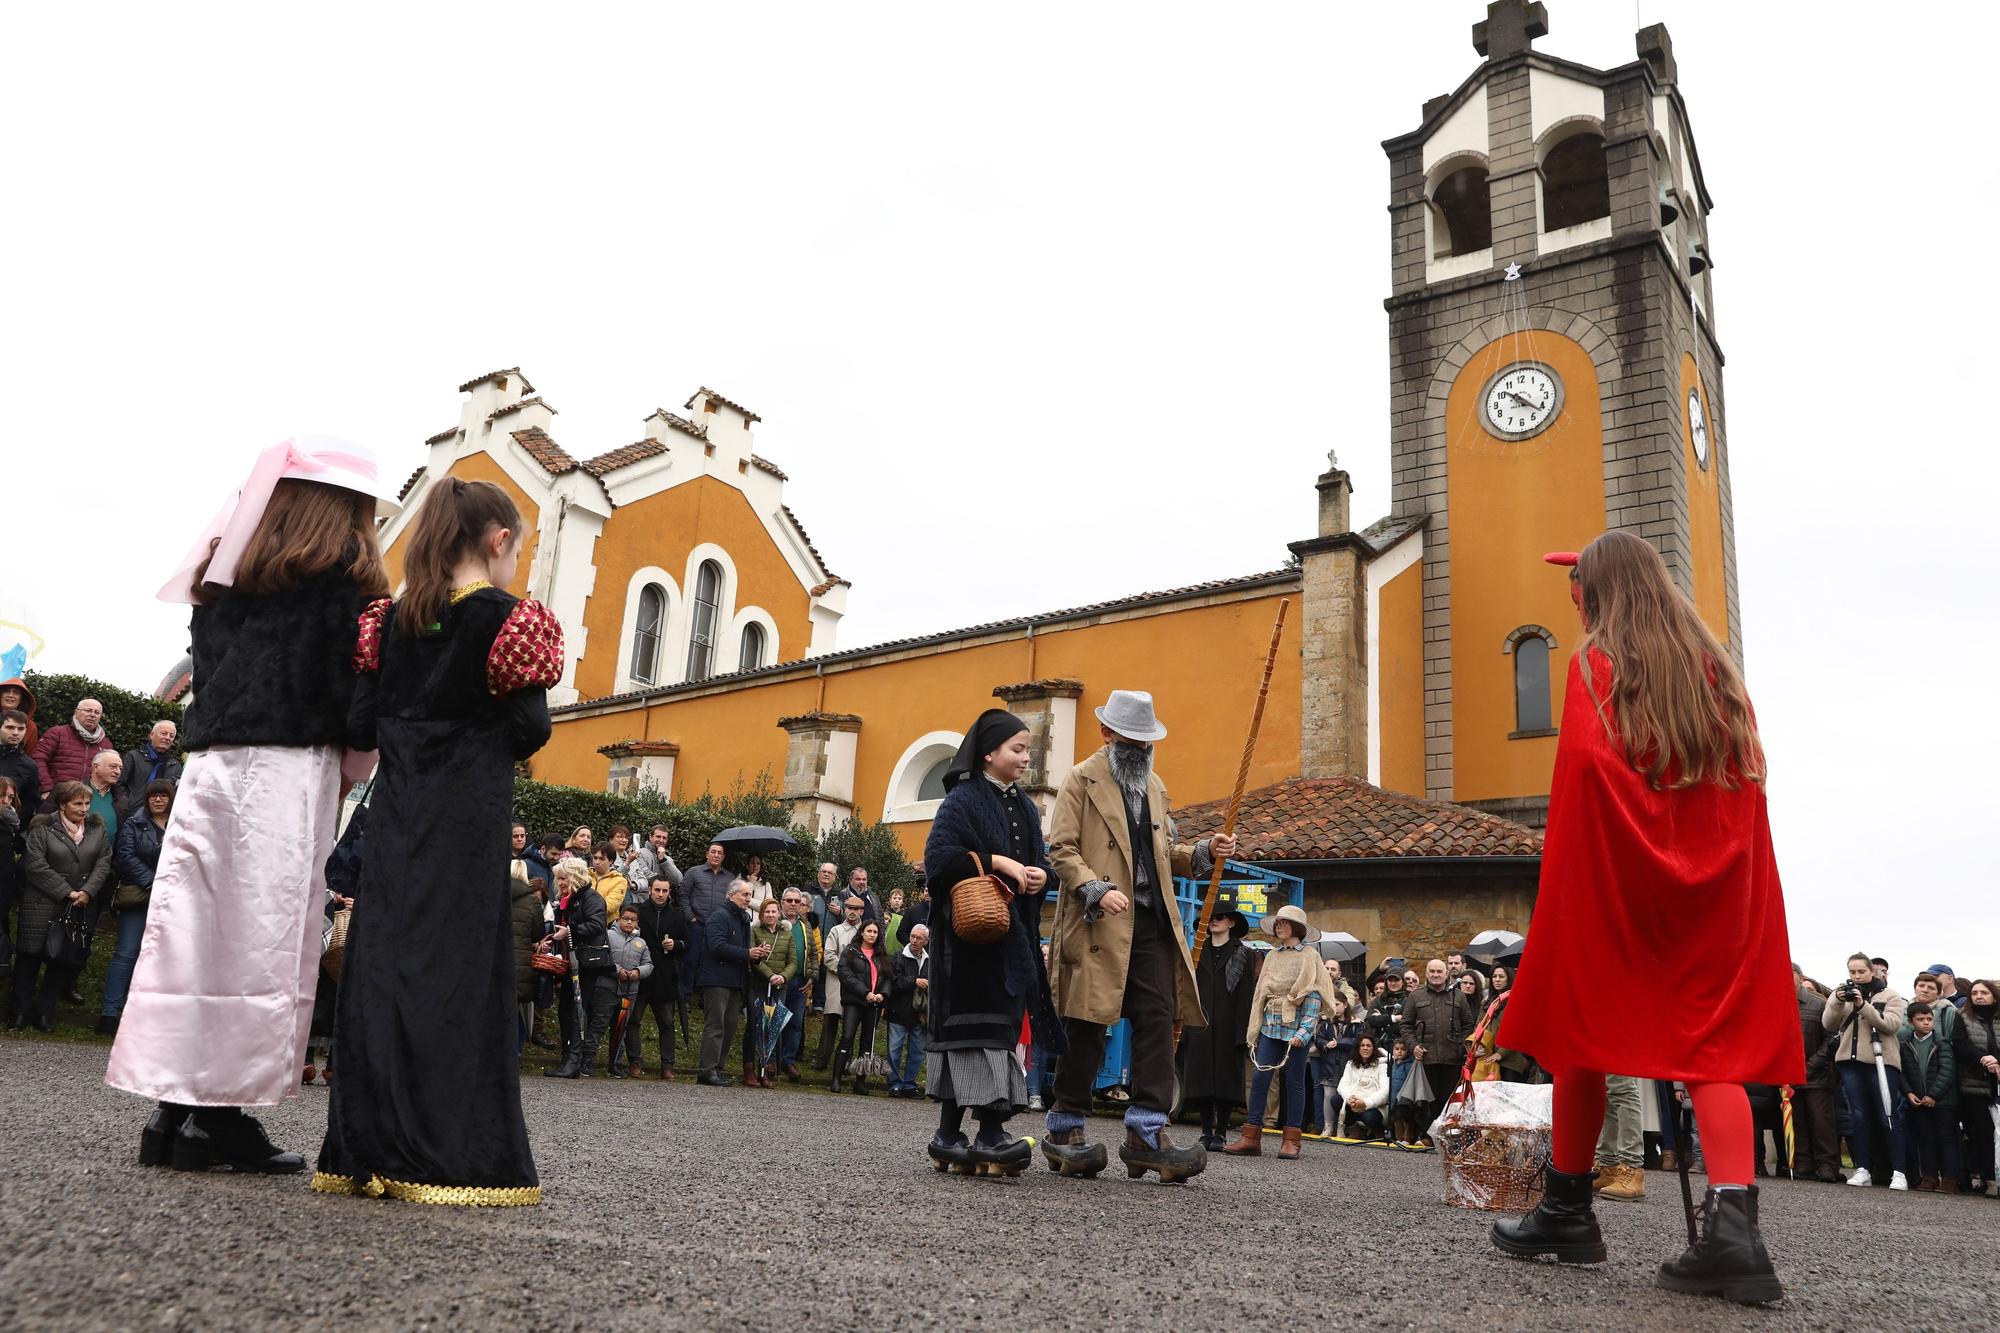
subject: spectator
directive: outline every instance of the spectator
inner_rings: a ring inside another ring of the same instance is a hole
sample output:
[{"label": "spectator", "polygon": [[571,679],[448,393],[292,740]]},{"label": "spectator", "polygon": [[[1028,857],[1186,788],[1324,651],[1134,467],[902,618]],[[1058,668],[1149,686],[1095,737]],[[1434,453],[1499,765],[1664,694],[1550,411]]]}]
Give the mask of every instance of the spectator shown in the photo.
[{"label": "spectator", "polygon": [[1486,999],[1486,985],[1483,977],[1477,971],[1466,971],[1458,974],[1454,981],[1461,994],[1465,996],[1475,1016],[1484,1011]]},{"label": "spectator", "polygon": [[516,1001],[518,1009],[518,1030],[517,1055],[524,1050],[533,1026],[538,977],[531,961],[536,945],[540,940],[547,880],[530,873],[531,861],[515,859],[510,876],[510,921],[515,961]]},{"label": "spectator", "polygon": [[12,909],[19,896],[21,870],[20,859],[24,846],[24,819],[32,812],[24,808],[22,794],[13,776],[0,775],[0,969],[11,975],[12,959],[12,935],[10,924]]},{"label": "spectator", "polygon": [[1462,954],[1458,952],[1451,952],[1446,955],[1444,960],[1447,966],[1448,979],[1455,979],[1465,974],[1468,970]]},{"label": "spectator", "polygon": [[[1216,911],[1210,916],[1208,941],[1196,966],[1197,990],[1207,1025],[1183,1030],[1180,1077],[1183,1106],[1200,1114],[1202,1147],[1211,1152],[1221,1152],[1226,1144],[1233,1114],[1243,1108],[1248,1072],[1250,1005],[1257,974],[1257,953],[1241,943],[1251,930],[1247,918],[1234,908]],[[1042,1086],[1031,1082],[1031,1092],[1039,1096]]]},{"label": "spectator", "polygon": [[641,1032],[637,1012],[642,990],[654,967],[650,947],[640,931],[638,906],[622,906],[616,926],[608,934],[615,989],[614,1012],[624,1019],[615,1025],[613,1039],[607,1054],[607,1072],[611,1078],[627,1078],[627,1068],[638,1071],[642,1066]]},{"label": "spectator", "polygon": [[839,971],[842,955],[857,935],[863,922],[865,904],[857,897],[849,897],[844,904],[842,921],[826,933],[823,950],[822,965],[824,975],[823,1022],[817,1068],[827,1068],[841,1037],[844,1000]]},{"label": "spectator", "polygon": [[550,885],[554,885],[553,868],[560,860],[564,859],[565,845],[562,838],[555,834],[544,834],[539,841],[541,859],[550,868]]},{"label": "spectator", "polygon": [[126,1002],[132,973],[140,952],[153,881],[175,792],[175,782],[157,778],[144,789],[140,808],[131,810],[113,841],[112,882],[117,886],[112,901],[117,913],[115,948],[106,973],[103,1005],[97,1027],[98,1035],[115,1035]]},{"label": "spectator", "polygon": [[785,991],[797,975],[803,960],[794,950],[795,941],[792,929],[784,922],[782,904],[768,895],[756,908],[757,924],[753,931],[753,974],[749,1000],[749,1020],[746,1026],[745,1056],[743,1076],[746,1086],[773,1087],[773,1063],[763,1061],[763,1007],[766,1002],[783,1007]]},{"label": "spectator", "polygon": [[[695,966],[703,1004],[704,1025],[699,1054],[699,1082],[705,1086],[729,1086],[730,1080],[722,1072],[722,1064],[736,1037],[744,1005],[752,952],[748,885],[737,881],[728,888],[719,908],[712,908],[698,927],[703,942]],[[720,866],[720,846],[711,846],[709,864],[685,875],[684,886]]]},{"label": "spectator", "polygon": [[788,887],[781,897],[781,909],[793,937],[794,956],[800,960],[800,967],[786,988],[785,1003],[791,1017],[781,1037],[779,1067],[783,1075],[794,1084],[802,1078],[798,1066],[803,1050],[803,1042],[813,985],[821,964],[821,934],[809,911],[809,900],[802,890]]},{"label": "spectator", "polygon": [[[906,906],[892,942],[897,943],[907,943],[913,928],[920,924],[928,927],[931,903],[927,883],[920,883],[916,901]],[[917,872],[920,876],[922,871],[919,865]]]},{"label": "spectator", "polygon": [[518,878],[541,879],[545,886],[552,880],[551,863],[541,851],[531,846],[528,832],[525,825],[518,820],[511,823],[510,831],[511,860],[524,872]]},{"label": "spectator", "polygon": [[1794,1138],[1800,1160],[1794,1160],[1795,1177],[1806,1173],[1823,1183],[1839,1182],[1838,1120],[1835,1105],[1835,1072],[1832,1041],[1827,1036],[1823,1022],[1825,993],[1803,974],[1795,962],[1794,971],[1806,1065],[1806,1082],[1794,1091]]},{"label": "spectator", "polygon": [[1996,1181],[1995,1129],[1990,1110],[2000,1093],[2000,1030],[2000,983],[1987,979],[1972,981],[1967,988],[1967,1004],[1960,1014],[1955,1059],[1959,1080],[1959,1116],[1967,1141],[1971,1183],[1982,1186],[1988,1198],[2000,1198],[2000,1181]]},{"label": "spectator", "polygon": [[729,892],[736,879],[724,867],[725,848],[718,842],[706,847],[704,863],[684,873],[679,890],[679,899],[689,918],[689,950],[684,965],[692,964],[682,979],[685,994],[696,982],[695,973],[700,969],[705,952],[706,924],[709,918],[721,916],[727,907]]},{"label": "spectator", "polygon": [[572,977],[581,995],[580,1002],[570,994],[558,998],[558,1006],[566,1056],[559,1066],[544,1071],[547,1076],[572,1079],[583,1077],[593,1065],[596,1046],[608,1026],[615,990],[603,898],[597,893],[584,862],[570,856],[555,866],[558,926],[549,939],[571,956]]},{"label": "spectator", "polygon": [[688,921],[677,900],[671,876],[659,869],[650,882],[648,900],[637,908],[640,931],[651,952],[653,967],[641,991],[641,1010],[632,1018],[632,1028],[641,1028],[644,1015],[650,1014],[656,1029],[660,1058],[659,1078],[665,1082],[674,1080],[675,1046],[674,1014],[681,1001],[680,971],[683,967]]},{"label": "spectator", "polygon": [[[840,953],[839,976],[842,993],[842,1020],[841,1041],[833,1062],[832,1090],[839,1093],[848,1061],[857,1053],[872,1054],[876,1022],[886,1003],[889,980],[886,952],[882,949],[880,921],[863,919],[851,943]],[[857,1095],[868,1095],[866,1075],[854,1078],[852,1090]],[[850,916],[856,899],[849,897]]]},{"label": "spectator", "polygon": [[1964,1008],[1968,997],[1958,986],[1953,970],[1946,964],[1937,963],[1927,969],[1937,980],[1941,999],[1960,1010]]},{"label": "spectator", "polygon": [[632,884],[650,886],[653,880],[664,875],[672,887],[678,889],[682,881],[682,872],[668,851],[669,831],[665,826],[656,824],[651,829],[647,841],[635,850],[632,863],[626,873]]},{"label": "spectator", "polygon": [[27,737],[31,723],[26,713],[16,709],[0,709],[0,776],[12,780],[24,816],[31,817],[38,810],[41,796],[40,775]]},{"label": "spectator", "polygon": [[[1854,1124],[1850,1140],[1858,1167],[1847,1183],[1858,1187],[1874,1183],[1870,1168],[1891,1171],[1891,1190],[1908,1189],[1904,1167],[1908,1162],[1905,1099],[1897,1037],[1905,1018],[1905,1003],[1874,970],[1874,961],[1859,952],[1848,959],[1848,981],[1829,997],[1821,1015],[1824,1026],[1838,1033],[1835,1057],[1841,1086]],[[1873,1161],[1869,1148],[1868,1125],[1883,1125],[1889,1139],[1889,1162]],[[1880,1092],[1873,1048],[1879,1040],[1888,1085],[1889,1107],[1886,1116]]]},{"label": "spectator", "polygon": [[1405,1004],[1402,1032],[1410,1040],[1414,1057],[1424,1067],[1433,1103],[1443,1102],[1457,1085],[1465,1042],[1473,1029],[1474,1009],[1465,995],[1449,984],[1448,966],[1442,959],[1430,959],[1425,966],[1425,983]]},{"label": "spectator", "polygon": [[1934,1035],[1941,1044],[1951,1046],[1955,1042],[1960,1016],[1956,1008],[1942,1001],[1940,979],[1933,973],[1921,971],[1912,981],[1911,1003],[1922,1002],[1931,1008],[1934,1020]]},{"label": "spectator", "polygon": [[609,843],[612,854],[612,868],[621,875],[626,875],[631,852],[632,836],[629,828],[622,824],[613,824],[610,831]]},{"label": "spectator", "polygon": [[[1546,1078],[1532,1057],[1526,1053],[1496,1045],[1493,1050],[1499,1066],[1499,1075],[1502,1081],[1530,1084],[1546,1082]],[[1496,965],[1491,976],[1491,995],[1495,1001],[1510,996],[1515,973],[1513,969],[1505,965]],[[1496,1039],[1500,1017],[1504,1010],[1504,1003],[1500,1009],[1495,1011],[1493,1033]]]},{"label": "spectator", "polygon": [[121,819],[136,810],[144,800],[151,784],[158,781],[178,783],[184,765],[173,748],[179,732],[176,723],[162,719],[153,725],[146,741],[122,755],[122,773],[115,798],[116,812]]},{"label": "spectator", "polygon": [[593,830],[587,825],[576,827],[565,846],[565,852],[588,865],[590,853],[593,847],[594,837]]},{"label": "spectator", "polygon": [[1320,1015],[1308,1053],[1314,1093],[1308,1103],[1308,1118],[1321,1132],[1331,1135],[1337,1123],[1341,1104],[1338,1087],[1361,1036],[1367,1032],[1366,1024],[1356,1016],[1346,995],[1338,993],[1338,961],[1327,959],[1321,964],[1328,973],[1328,988],[1336,992]]},{"label": "spectator", "polygon": [[774,899],[775,891],[764,875],[762,855],[750,853],[744,857],[742,873],[737,877],[750,885],[752,891],[751,908],[753,914],[760,914],[763,902]]},{"label": "spectator", "polygon": [[36,698],[21,677],[14,677],[0,682],[0,712],[19,711],[26,721],[26,733],[21,745],[25,753],[32,759],[38,745],[41,733],[34,719],[37,706]]},{"label": "spectator", "polygon": [[916,1099],[922,1095],[916,1078],[924,1063],[931,966],[928,950],[929,928],[920,924],[913,928],[909,942],[892,958],[889,999],[886,1014],[888,1024],[889,1096]]},{"label": "spectator", "polygon": [[1365,1020],[1372,1036],[1376,1038],[1378,1047],[1391,1040],[1400,1030],[1407,997],[1402,973],[1391,970],[1380,979],[1381,990],[1373,996]]},{"label": "spectator", "polygon": [[841,922],[842,912],[841,900],[844,896],[837,891],[838,869],[834,863],[827,862],[817,866],[815,886],[811,894],[811,902],[815,919],[820,925],[823,933],[830,931]]},{"label": "spectator", "polygon": [[34,750],[41,787],[52,803],[54,788],[60,781],[88,781],[92,757],[99,752],[115,751],[115,746],[101,726],[103,710],[100,701],[87,698],[79,701],[69,722],[43,733]]},{"label": "spectator", "polygon": [[1416,1129],[1414,1112],[1418,1109],[1415,1103],[1405,1101],[1401,1095],[1405,1084],[1416,1064],[1408,1039],[1398,1036],[1393,1039],[1389,1061],[1390,1103],[1389,1108],[1392,1136],[1395,1142],[1409,1143],[1414,1141]]},{"label": "spectator", "polygon": [[1918,1190],[1955,1194],[1959,1192],[1958,1128],[1956,1114],[1957,1077],[1952,1049],[1938,1035],[1934,1010],[1929,1001],[1917,1000],[1906,1006],[1906,1024],[1899,1030],[1898,1041],[1906,1077],[1910,1147],[1906,1162],[1914,1164]]},{"label": "spectator", "polygon": [[885,919],[880,899],[869,889],[869,871],[864,867],[856,866],[849,872],[848,897],[859,897],[864,903],[863,919],[881,924]]},{"label": "spectator", "polygon": [[611,844],[607,843],[593,848],[589,856],[590,873],[594,889],[605,904],[607,924],[615,924],[625,905],[630,885],[626,878],[615,869],[615,853]]},{"label": "spectator", "polygon": [[1230,1155],[1260,1155],[1264,1116],[1273,1075],[1282,1069],[1286,1079],[1280,1159],[1298,1158],[1308,1082],[1306,1049],[1316,1030],[1319,1014],[1331,998],[1330,984],[1321,958],[1303,945],[1309,927],[1303,909],[1287,904],[1265,919],[1264,928],[1273,939],[1252,994],[1249,1037],[1255,1041],[1252,1078],[1246,1120],[1237,1139],[1224,1149]]},{"label": "spectator", "polygon": [[26,836],[23,863],[24,888],[16,938],[11,1027],[17,1031],[30,1021],[41,1032],[52,1032],[55,999],[74,983],[79,966],[51,964],[42,956],[49,927],[66,906],[91,909],[102,892],[111,872],[111,839],[103,821],[91,811],[91,790],[82,782],[64,781],[51,789],[52,813],[35,817]]},{"label": "spectator", "polygon": [[1615,1200],[1636,1201],[1644,1198],[1644,1142],[1642,1097],[1639,1078],[1620,1075],[1606,1075],[1606,1111],[1595,1154],[1596,1162],[1592,1189],[1597,1196]]},{"label": "spectator", "polygon": [[894,950],[907,941],[900,937],[906,894],[899,888],[890,890],[885,901],[883,938],[885,947]]},{"label": "spectator", "polygon": [[[1385,1134],[1385,1110],[1389,1097],[1389,1061],[1382,1055],[1372,1036],[1364,1033],[1358,1037],[1354,1054],[1349,1060],[1334,1091],[1337,1107],[1327,1118],[1328,1133],[1369,1140]],[[1339,1122],[1343,1116],[1346,1122],[1344,1131]]]}]

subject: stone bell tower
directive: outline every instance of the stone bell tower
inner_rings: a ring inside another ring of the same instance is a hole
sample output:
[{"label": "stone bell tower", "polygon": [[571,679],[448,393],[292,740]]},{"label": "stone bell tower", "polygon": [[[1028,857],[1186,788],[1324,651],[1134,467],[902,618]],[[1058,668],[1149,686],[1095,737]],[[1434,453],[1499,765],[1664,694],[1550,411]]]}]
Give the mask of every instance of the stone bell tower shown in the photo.
[{"label": "stone bell tower", "polygon": [[1632,531],[1654,543],[1713,631],[1741,658],[1721,352],[1715,326],[1708,219],[1712,208],[1666,28],[1656,24],[1637,33],[1635,61],[1602,71],[1535,50],[1550,28],[1544,4],[1498,0],[1471,33],[1481,63],[1455,90],[1424,103],[1420,126],[1383,144],[1391,169],[1392,514],[1426,521],[1422,576],[1424,792],[1540,824],[1545,814],[1563,683],[1579,631],[1563,577],[1540,562],[1545,550],[1577,549],[1608,528]]}]

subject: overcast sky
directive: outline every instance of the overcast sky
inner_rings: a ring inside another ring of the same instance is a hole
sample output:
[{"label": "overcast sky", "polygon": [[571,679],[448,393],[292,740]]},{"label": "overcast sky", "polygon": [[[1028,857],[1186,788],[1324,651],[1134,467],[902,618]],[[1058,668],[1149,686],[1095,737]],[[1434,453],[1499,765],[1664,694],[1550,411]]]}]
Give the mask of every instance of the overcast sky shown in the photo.
[{"label": "overcast sky", "polygon": [[[552,432],[577,457],[640,439],[643,417],[707,384],[764,416],[757,447],[791,474],[788,497],[834,570],[854,581],[842,646],[1273,567],[1313,528],[1313,479],[1333,447],[1356,478],[1356,526],[1387,510],[1387,163],[1379,147],[1477,66],[1468,33],[1483,4],[588,6],[29,6],[9,13],[1,315],[9,548],[0,594],[32,604],[50,640],[38,663],[149,690],[185,647],[185,614],[150,595],[257,448],[304,429],[369,441],[398,475],[421,462],[421,439],[457,422],[459,381],[517,363],[559,413]],[[1890,957],[1899,987],[1926,962],[2000,973],[2000,902],[1987,843],[1995,809],[1995,427],[1984,389],[1994,307],[1993,6],[1821,4],[1812,9],[1645,0],[1640,17],[1669,23],[1709,187],[1749,674],[1773,760],[1772,803],[1797,955],[1823,977],[1856,945]],[[1551,0],[1546,52],[1603,68],[1633,59],[1633,4]]]}]

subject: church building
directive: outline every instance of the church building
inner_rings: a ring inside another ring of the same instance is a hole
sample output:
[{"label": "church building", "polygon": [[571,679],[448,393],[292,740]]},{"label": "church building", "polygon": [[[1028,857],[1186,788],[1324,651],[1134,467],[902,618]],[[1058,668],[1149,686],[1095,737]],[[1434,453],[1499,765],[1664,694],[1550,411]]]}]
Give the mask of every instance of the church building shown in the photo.
[{"label": "church building", "polygon": [[1099,743],[1091,710],[1114,688],[1150,689],[1171,732],[1158,767],[1190,830],[1213,826],[1230,788],[1280,598],[1292,599],[1255,764],[1243,859],[1309,867],[1307,905],[1317,923],[1414,950],[1447,946],[1463,927],[1526,926],[1554,756],[1562,683],[1578,634],[1565,580],[1540,558],[1619,528],[1651,540],[1715,631],[1741,659],[1726,425],[1707,226],[1711,203],[1665,27],[1640,31],[1634,61],[1602,71],[1535,50],[1549,26],[1544,4],[1497,0],[1471,34],[1480,62],[1458,87],[1423,104],[1417,128],[1387,140],[1391,492],[1383,515],[1356,528],[1349,477],[1332,456],[1317,478],[1318,529],[1292,544],[1290,566],[854,648],[836,642],[850,586],[833,572],[787,500],[787,473],[755,449],[756,413],[708,388],[644,418],[640,439],[596,452],[566,448],[552,408],[516,368],[465,382],[456,426],[433,436],[383,537],[393,576],[409,514],[443,474],[497,482],[521,505],[528,533],[514,591],[546,601],[565,626],[569,661],[553,704],[554,739],[531,763],[540,780],[688,799],[768,772],[809,828],[857,815],[892,822],[913,859],[920,853],[959,728],[996,698],[1028,720],[1035,755],[1028,781],[1043,801]]}]

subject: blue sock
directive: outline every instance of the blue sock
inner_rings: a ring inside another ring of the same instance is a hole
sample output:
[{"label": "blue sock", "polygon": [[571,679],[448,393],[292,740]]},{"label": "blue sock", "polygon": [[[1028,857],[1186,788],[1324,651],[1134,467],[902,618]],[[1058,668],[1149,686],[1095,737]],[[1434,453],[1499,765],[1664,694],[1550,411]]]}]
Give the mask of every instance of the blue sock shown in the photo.
[{"label": "blue sock", "polygon": [[1084,1129],[1086,1121],[1083,1115],[1051,1108],[1045,1115],[1045,1124],[1050,1134],[1058,1134],[1073,1130]]},{"label": "blue sock", "polygon": [[1168,1123],[1166,1112],[1135,1106],[1129,1106],[1125,1113],[1124,1125],[1137,1134],[1151,1147],[1158,1148],[1158,1136]]}]

